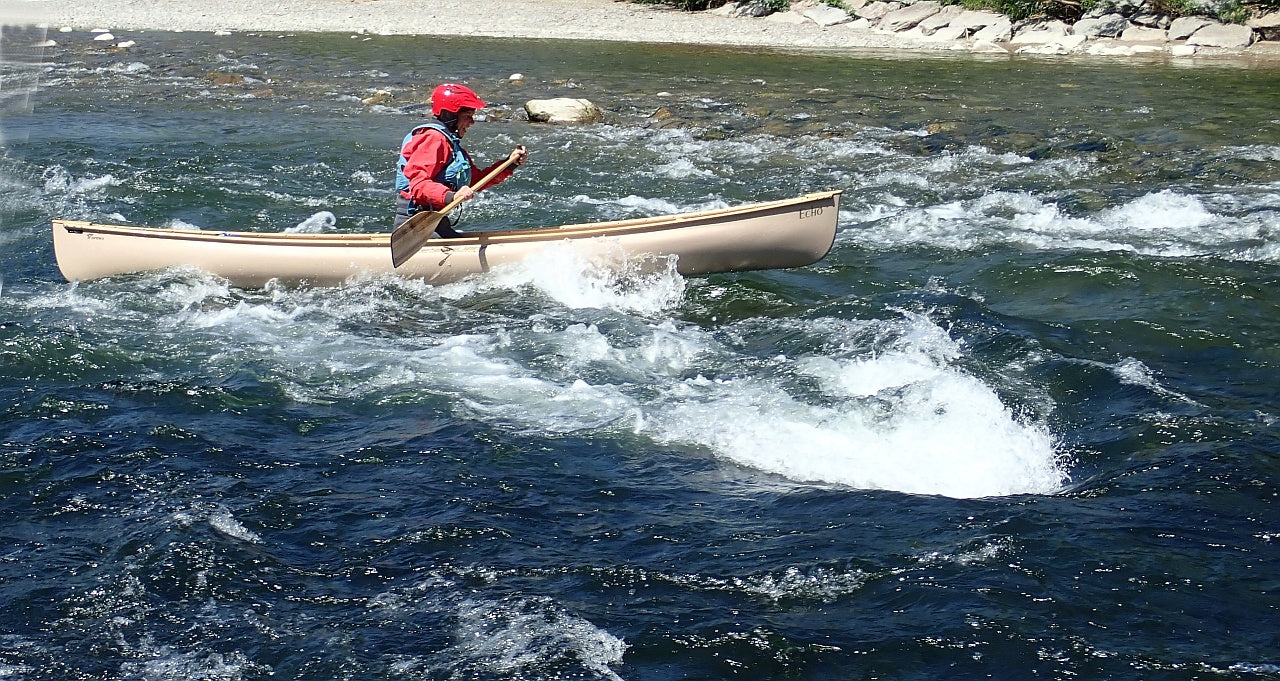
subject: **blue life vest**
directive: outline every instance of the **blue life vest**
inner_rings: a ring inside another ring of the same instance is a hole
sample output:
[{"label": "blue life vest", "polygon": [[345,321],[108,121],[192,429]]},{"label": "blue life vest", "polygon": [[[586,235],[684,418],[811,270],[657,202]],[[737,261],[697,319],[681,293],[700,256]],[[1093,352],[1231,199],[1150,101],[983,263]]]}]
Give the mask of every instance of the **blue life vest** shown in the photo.
[{"label": "blue life vest", "polygon": [[414,127],[405,137],[401,144],[397,168],[396,189],[398,193],[409,190],[409,181],[403,172],[409,160],[404,156],[403,150],[415,134],[427,128],[431,128],[442,132],[450,143],[453,151],[445,168],[432,179],[448,187],[454,191],[465,185],[469,185],[471,180],[471,162],[461,147],[460,138],[451,132],[440,122],[429,122]]}]

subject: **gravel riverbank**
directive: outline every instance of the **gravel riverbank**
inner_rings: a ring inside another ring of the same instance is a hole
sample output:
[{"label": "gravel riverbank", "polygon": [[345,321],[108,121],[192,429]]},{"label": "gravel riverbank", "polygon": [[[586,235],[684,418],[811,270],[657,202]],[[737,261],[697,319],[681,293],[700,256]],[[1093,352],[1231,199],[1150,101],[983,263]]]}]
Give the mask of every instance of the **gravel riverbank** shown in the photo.
[{"label": "gravel riverbank", "polygon": [[1106,39],[1090,44],[1091,53],[1078,44],[1064,50],[1056,43],[1033,45],[929,35],[916,31],[890,31],[858,21],[827,26],[805,19],[797,12],[761,18],[727,16],[722,12],[687,12],[614,0],[438,0],[416,4],[395,0],[245,0],[225,5],[211,5],[201,0],[95,0],[91,2],[55,2],[51,0],[4,2],[4,23],[40,24],[49,27],[51,40],[85,39],[84,32],[104,28],[126,42],[130,31],[257,31],[440,35],[678,43],[783,48],[1014,52],[1030,50],[1040,54],[1073,53],[1112,57],[1224,57],[1271,62],[1280,58],[1280,46],[1274,41],[1260,41],[1243,47],[1187,46],[1175,42],[1126,51],[1124,41]]}]

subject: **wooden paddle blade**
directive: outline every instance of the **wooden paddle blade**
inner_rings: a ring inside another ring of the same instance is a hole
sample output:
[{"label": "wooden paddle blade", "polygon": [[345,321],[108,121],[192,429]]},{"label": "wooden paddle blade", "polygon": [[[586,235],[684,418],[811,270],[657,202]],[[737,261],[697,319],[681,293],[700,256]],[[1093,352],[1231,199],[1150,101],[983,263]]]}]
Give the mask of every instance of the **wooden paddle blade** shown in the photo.
[{"label": "wooden paddle blade", "polygon": [[398,267],[418,252],[434,232],[444,214],[432,211],[418,211],[393,231],[390,241],[393,267]]}]

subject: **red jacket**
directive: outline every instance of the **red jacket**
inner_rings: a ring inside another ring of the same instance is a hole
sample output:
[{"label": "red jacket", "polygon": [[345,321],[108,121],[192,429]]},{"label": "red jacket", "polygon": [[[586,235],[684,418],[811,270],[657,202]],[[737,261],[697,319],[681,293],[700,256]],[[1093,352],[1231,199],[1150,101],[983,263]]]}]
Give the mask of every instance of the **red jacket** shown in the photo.
[{"label": "red jacket", "polygon": [[[419,207],[431,210],[442,209],[452,197],[452,190],[446,185],[432,180],[447,167],[452,147],[445,135],[438,130],[426,128],[413,136],[400,152],[407,160],[403,173],[409,182],[409,190],[400,192],[402,196],[411,200]],[[469,154],[463,151],[471,165],[472,184],[478,182],[506,159],[485,168],[477,168]],[[514,173],[510,166],[478,191],[499,184]]]}]

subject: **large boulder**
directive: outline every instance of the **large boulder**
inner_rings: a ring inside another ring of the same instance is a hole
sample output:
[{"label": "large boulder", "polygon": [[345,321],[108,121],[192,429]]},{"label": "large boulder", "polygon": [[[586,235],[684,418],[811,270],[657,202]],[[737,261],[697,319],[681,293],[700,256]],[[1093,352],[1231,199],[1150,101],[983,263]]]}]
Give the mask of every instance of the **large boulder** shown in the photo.
[{"label": "large boulder", "polygon": [[1249,27],[1253,28],[1260,38],[1266,40],[1280,40],[1280,11],[1275,11],[1260,17],[1254,18],[1246,23]]},{"label": "large boulder", "polygon": [[1007,54],[1007,50],[1002,46],[986,40],[975,40],[971,47],[971,51],[975,53],[986,54]]},{"label": "large boulder", "polygon": [[1071,32],[1076,35],[1081,35],[1092,38],[1103,37],[1117,37],[1130,26],[1129,20],[1119,13],[1110,13],[1097,18],[1086,18],[1078,21],[1071,27]]},{"label": "large boulder", "polygon": [[1130,21],[1134,24],[1140,26],[1163,29],[1167,29],[1171,25],[1172,19],[1169,15],[1152,13],[1148,12],[1130,17]]},{"label": "large boulder", "polygon": [[976,43],[989,43],[994,44],[1011,42],[1013,30],[1012,23],[1007,17],[999,16],[997,19],[976,31],[972,36]]},{"label": "large boulder", "polygon": [[800,10],[801,14],[811,21],[821,26],[830,26],[849,22],[853,19],[845,10],[829,5],[824,4]]},{"label": "large boulder", "polygon": [[971,30],[962,25],[953,25],[949,24],[926,35],[924,39],[937,42],[943,42],[960,40],[968,36]]},{"label": "large boulder", "polygon": [[811,21],[797,10],[789,10],[791,11],[773,13],[766,16],[764,20],[776,23],[800,25]]},{"label": "large boulder", "polygon": [[1167,30],[1169,39],[1172,40],[1186,40],[1197,31],[1213,22],[1201,17],[1179,17],[1171,22]]},{"label": "large boulder", "polygon": [[965,9],[958,5],[949,5],[942,7],[940,11],[926,18],[918,23],[915,27],[924,35],[933,35],[937,30],[949,25],[953,19],[959,16]]},{"label": "large boulder", "polygon": [[881,0],[877,0],[855,10],[856,16],[873,21],[877,21],[887,14],[903,7],[904,5],[898,2],[886,2]]},{"label": "large boulder", "polygon": [[940,12],[942,8],[941,4],[934,0],[924,0],[890,12],[882,17],[879,25],[880,29],[888,31],[904,31],[914,27],[922,21]]},{"label": "large boulder", "polygon": [[1101,0],[1085,13],[1082,18],[1097,18],[1114,13],[1129,18],[1151,9],[1145,0]]},{"label": "large boulder", "polygon": [[760,17],[768,15],[775,11],[766,0],[745,0],[740,2],[731,2],[709,11],[714,14],[733,17]]},{"label": "large boulder", "polygon": [[966,27],[972,31],[976,31],[988,26],[1002,22],[1010,24],[1011,28],[1011,23],[1006,16],[989,10],[972,10],[966,9],[950,21],[951,26],[960,25]]},{"label": "large boulder", "polygon": [[1134,43],[1138,42],[1147,43],[1162,43],[1167,41],[1167,33],[1164,29],[1142,26],[1131,26],[1124,31],[1120,36],[1121,41]]},{"label": "large boulder", "polygon": [[558,123],[595,123],[603,120],[603,112],[595,105],[587,99],[562,98],[529,100],[524,107],[530,121],[535,122]]},{"label": "large boulder", "polygon": [[1019,54],[1052,55],[1065,55],[1070,54],[1080,48],[1087,40],[1086,36],[1076,35],[1063,35],[1042,43],[1034,42],[1024,45],[1015,51]]},{"label": "large boulder", "polygon": [[1017,45],[1057,43],[1070,33],[1069,27],[1061,21],[1055,20],[1027,22],[1017,30],[1010,42]]},{"label": "large boulder", "polygon": [[1187,44],[1208,47],[1233,48],[1246,47],[1252,43],[1254,38],[1253,29],[1247,26],[1239,25],[1211,23],[1192,34],[1187,40]]}]

